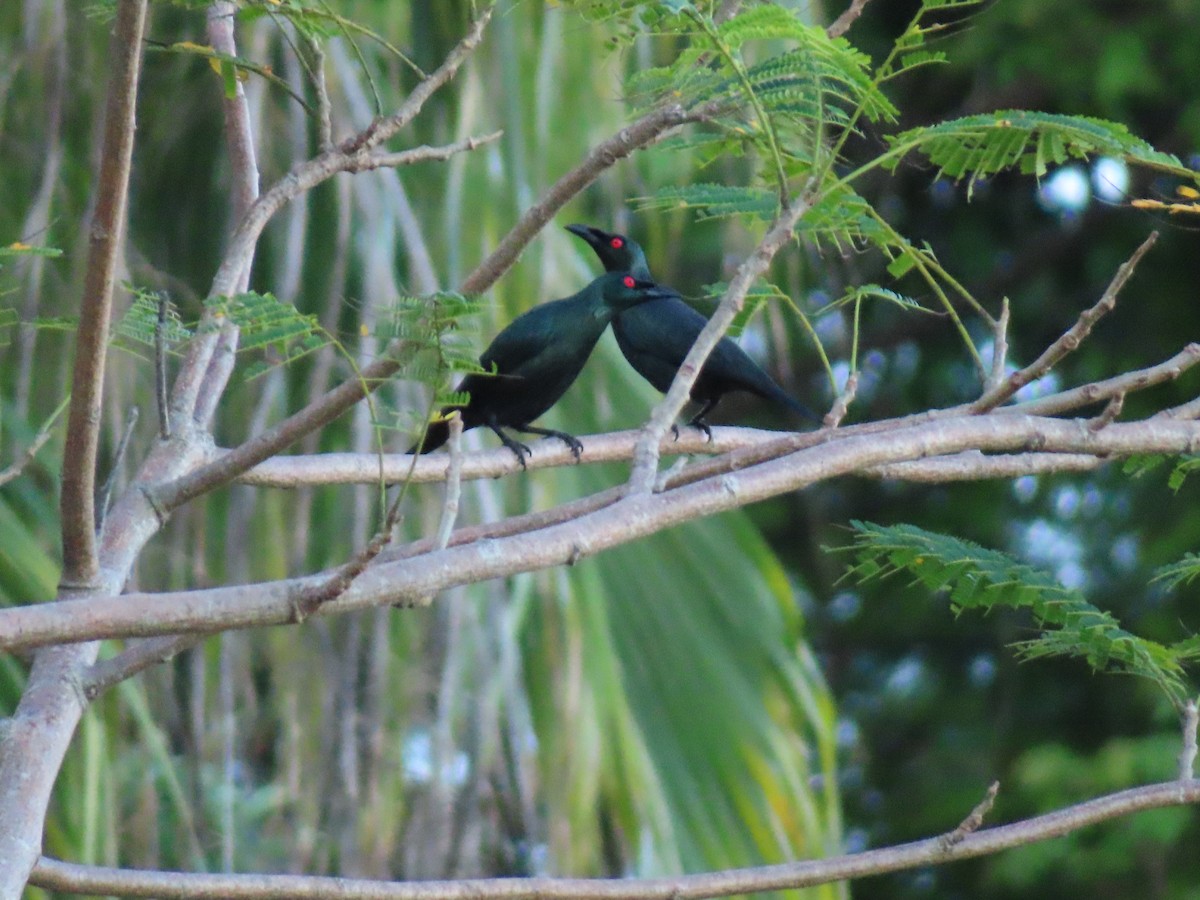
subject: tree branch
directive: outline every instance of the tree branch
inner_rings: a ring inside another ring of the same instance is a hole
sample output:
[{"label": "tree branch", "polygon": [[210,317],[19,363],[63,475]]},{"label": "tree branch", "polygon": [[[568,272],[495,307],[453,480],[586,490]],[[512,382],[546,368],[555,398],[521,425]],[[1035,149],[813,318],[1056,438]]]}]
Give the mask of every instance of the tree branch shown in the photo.
[{"label": "tree branch", "polygon": [[972,412],[986,412],[1002,404],[1027,384],[1043,376],[1067,355],[1075,350],[1090,333],[1096,322],[1114,308],[1118,295],[1134,272],[1142,257],[1151,249],[1158,239],[1158,232],[1152,232],[1126,262],[1122,264],[1107,288],[1094,306],[1080,314],[1075,324],[1043,352],[1035,362],[1013,374],[999,384],[985,392],[971,407]]},{"label": "tree branch", "polygon": [[72,864],[42,857],[29,883],[46,889],[77,893],[201,900],[261,900],[339,897],[343,900],[688,900],[800,888],[977,857],[1062,836],[1093,825],[1141,811],[1200,803],[1200,781],[1160,783],[1114,793],[1018,822],[964,833],[951,844],[944,836],[838,857],[664,878],[577,879],[548,877],[416,882],[385,882],[289,875],[226,875],[126,870]]},{"label": "tree branch", "polygon": [[[409,603],[447,588],[568,563],[687,521],[806,487],[814,483],[892,463],[950,455],[973,449],[1002,454],[1031,450],[1119,457],[1137,453],[1185,453],[1200,450],[1200,424],[1165,420],[1115,423],[1095,432],[1084,423],[997,413],[933,421],[892,430],[885,441],[870,433],[843,437],[741,470],[712,476],[659,494],[636,493],[579,518],[540,529],[534,541],[526,534],[472,543],[368,568],[343,595],[319,608],[320,616],[389,604]],[[96,597],[81,601],[61,601],[0,610],[0,648],[14,649],[56,642],[191,632],[280,624],[292,621],[295,599],[325,579],[321,576],[267,583],[187,592]]]},{"label": "tree branch", "polygon": [[658,449],[664,437],[686,402],[701,368],[742,307],[747,293],[757,279],[763,274],[778,251],[790,240],[797,223],[810,206],[806,200],[798,199],[780,212],[754,252],[740,265],[716,311],[699,334],[681,365],[669,390],[653,411],[643,427],[634,456],[634,461],[629,483],[633,491],[648,492],[653,490],[659,457]]},{"label": "tree branch", "polygon": [[16,479],[33,462],[37,454],[50,438],[54,424],[69,403],[69,398],[61,403],[42,424],[30,444],[18,459],[4,469],[0,471],[0,487]]},{"label": "tree branch", "polygon": [[483,136],[474,136],[444,146],[431,146],[425,145],[393,153],[380,153],[361,158],[356,158],[356,163],[345,171],[354,173],[380,168],[395,168],[430,161],[444,161],[459,153],[472,151],[480,146],[496,141],[502,136],[503,131],[496,131]]},{"label": "tree branch", "polygon": [[[229,248],[209,290],[213,297],[233,294],[243,272],[247,272],[259,237],[268,221],[290,200],[340,172],[346,171],[370,158],[375,147],[394,136],[418,114],[431,95],[451,79],[481,40],[495,7],[486,8],[438,69],[416,86],[400,108],[390,116],[377,120],[357,134],[313,158],[297,166],[258,198],[232,235]],[[177,417],[194,414],[205,374],[217,346],[217,335],[211,332],[193,340],[176,382],[172,398],[172,414]],[[393,360],[384,359],[362,374],[368,383],[374,384],[383,381],[397,370]],[[361,399],[359,393],[334,415]]]},{"label": "tree branch", "polygon": [[[1191,343],[1173,357],[1156,365],[1060,392],[1056,394],[1000,408],[999,412],[1013,412],[1035,415],[1055,415],[1109,399],[1119,394],[1126,394],[1179,378],[1185,372],[1200,362],[1200,344]],[[1171,411],[1164,411],[1161,415],[1169,415]]]},{"label": "tree branch", "polygon": [[870,0],[852,0],[850,6],[832,23],[826,29],[827,34],[832,38],[836,38],[845,34],[862,13]]},{"label": "tree branch", "polygon": [[125,224],[127,197],[135,128],[136,98],[147,3],[143,0],[123,0],[119,3],[110,51],[111,78],[107,94],[104,137],[79,320],[63,464],[61,503],[63,558],[62,584],[69,588],[85,588],[96,583],[99,571],[95,535],[95,475],[104,377],[111,318],[115,274]]},{"label": "tree branch", "polygon": [[687,111],[679,104],[671,104],[652,111],[593,148],[577,166],[559,178],[540,201],[526,211],[494,250],[463,282],[460,290],[466,294],[478,294],[488,289],[514,263],[523,249],[552,217],[571,199],[598,178],[601,173],[637,150],[655,142],[672,129],[689,122],[697,121],[710,114],[709,108]]}]

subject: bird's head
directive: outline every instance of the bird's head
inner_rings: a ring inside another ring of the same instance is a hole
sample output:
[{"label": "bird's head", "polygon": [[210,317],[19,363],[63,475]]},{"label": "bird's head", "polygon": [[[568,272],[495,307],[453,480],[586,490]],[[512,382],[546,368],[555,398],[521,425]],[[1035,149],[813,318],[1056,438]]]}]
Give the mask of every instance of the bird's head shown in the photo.
[{"label": "bird's head", "polygon": [[630,271],[638,277],[649,280],[649,271],[644,254],[639,245],[623,235],[606,232],[591,226],[575,224],[566,226],[567,230],[586,241],[593,249],[604,266],[607,272],[617,272]]},{"label": "bird's head", "polygon": [[658,299],[679,298],[679,294],[673,290],[659,285],[650,280],[638,278],[628,272],[610,272],[597,279],[603,297],[604,305],[614,312],[619,312],[645,302]]}]

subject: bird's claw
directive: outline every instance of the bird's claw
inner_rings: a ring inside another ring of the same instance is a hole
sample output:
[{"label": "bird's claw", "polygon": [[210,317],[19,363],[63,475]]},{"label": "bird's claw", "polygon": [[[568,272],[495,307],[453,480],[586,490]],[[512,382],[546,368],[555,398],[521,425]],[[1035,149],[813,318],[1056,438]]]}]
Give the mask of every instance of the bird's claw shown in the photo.
[{"label": "bird's claw", "polygon": [[574,456],[576,462],[580,461],[580,457],[583,456],[583,442],[579,439],[571,434],[567,434],[560,432],[555,436],[571,449],[571,456]]},{"label": "bird's claw", "polygon": [[711,428],[707,423],[699,420],[693,420],[690,425],[700,430],[706,437],[706,442],[711,443],[713,439]]},{"label": "bird's claw", "polygon": [[526,457],[532,457],[532,450],[526,445],[514,440],[505,445],[515,454],[520,465],[523,471],[527,471]]},{"label": "bird's claw", "polygon": [[673,439],[676,443],[679,438],[679,428],[677,424],[672,424],[671,429],[673,435]]}]

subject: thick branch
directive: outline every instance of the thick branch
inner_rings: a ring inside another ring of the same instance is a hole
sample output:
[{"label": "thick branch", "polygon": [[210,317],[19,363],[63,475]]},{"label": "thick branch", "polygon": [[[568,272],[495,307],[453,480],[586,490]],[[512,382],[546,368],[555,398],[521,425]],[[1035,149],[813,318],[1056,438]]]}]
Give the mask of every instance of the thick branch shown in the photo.
[{"label": "thick branch", "polygon": [[[318,616],[397,603],[409,603],[451,587],[568,563],[693,519],[762,500],[830,478],[868,471],[876,466],[959,453],[972,449],[1004,454],[1026,450],[1120,456],[1138,453],[1185,453],[1200,450],[1200,424],[1162,420],[1112,424],[1095,432],[1083,422],[997,414],[961,417],[897,429],[881,441],[876,435],[858,435],[810,447],[744,470],[721,474],[658,494],[636,493],[587,515],[528,534],[477,542],[368,568],[342,596],[321,606]],[[137,594],[50,603],[0,610],[0,648],[9,649],[106,637],[127,637],[280,624],[292,621],[295,599],[324,579],[319,576],[270,583],[177,593]]]},{"label": "thick branch", "polygon": [[103,387],[115,275],[124,225],[135,128],[136,95],[147,3],[143,0],[124,0],[119,4],[110,53],[111,78],[106,102],[105,127],[94,215],[90,229],[88,258],[81,303],[63,467],[61,503],[63,554],[63,585],[85,587],[96,582],[99,567],[96,553],[94,500],[96,463]]},{"label": "thick branch", "polygon": [[[408,480],[414,483],[444,482],[451,462],[448,453],[419,456],[415,464],[408,454],[325,453],[309,455],[273,456],[238,477],[239,483],[284,488],[332,484],[362,484],[395,483]],[[582,437],[584,449],[579,461],[562,441],[549,439],[529,443],[533,454],[526,462],[527,471],[569,465],[629,460],[639,431],[622,431]],[[664,454],[717,454],[777,439],[781,433],[749,428],[713,427],[711,443],[696,429],[682,429],[678,441],[666,436],[660,449]],[[509,449],[499,447],[465,455],[461,475],[462,480],[489,479],[524,471]]]},{"label": "thick branch", "polygon": [[287,875],[218,875],[126,870],[76,865],[46,858],[40,860],[30,884],[63,892],[173,898],[248,900],[339,897],[343,900],[688,900],[800,888],[977,857],[1066,835],[1085,827],[1146,810],[1200,803],[1200,781],[1155,784],[1118,792],[1015,823],[963,833],[951,844],[943,836],[846,856],[667,878],[594,880],[544,877],[430,882],[373,882],[336,878]]}]

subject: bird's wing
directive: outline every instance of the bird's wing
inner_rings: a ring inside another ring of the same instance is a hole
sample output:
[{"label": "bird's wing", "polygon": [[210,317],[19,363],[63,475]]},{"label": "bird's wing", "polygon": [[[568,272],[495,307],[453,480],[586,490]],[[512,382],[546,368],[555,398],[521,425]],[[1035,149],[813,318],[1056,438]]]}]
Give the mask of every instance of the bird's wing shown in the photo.
[{"label": "bird's wing", "polygon": [[494,370],[501,375],[521,375],[522,368],[546,349],[553,339],[552,319],[543,312],[545,305],[532,310],[516,319],[496,336],[480,358],[480,364],[488,371]]}]

